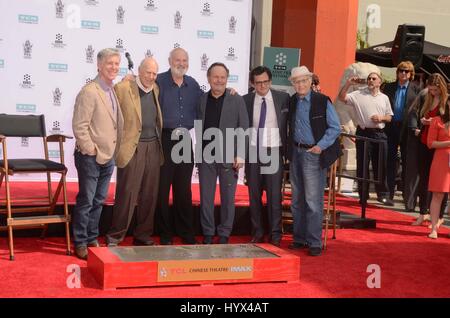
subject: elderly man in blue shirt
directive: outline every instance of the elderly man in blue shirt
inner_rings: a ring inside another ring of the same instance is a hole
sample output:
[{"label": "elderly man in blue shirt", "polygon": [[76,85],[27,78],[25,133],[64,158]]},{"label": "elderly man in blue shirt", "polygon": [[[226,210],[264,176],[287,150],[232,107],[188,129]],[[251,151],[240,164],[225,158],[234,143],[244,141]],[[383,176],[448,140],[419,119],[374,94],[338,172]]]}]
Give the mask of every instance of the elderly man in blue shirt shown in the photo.
[{"label": "elderly man in blue shirt", "polygon": [[321,256],[322,244],[322,229],[324,198],[324,192],[326,181],[326,170],[340,156],[341,152],[338,138],[341,130],[338,116],[328,96],[315,92],[311,90],[312,74],[305,66],[292,68],[290,80],[297,93],[291,97],[289,111],[289,131],[288,154],[290,161],[290,176],[292,188],[292,197],[291,208],[294,222],[293,237],[293,243],[289,245],[289,249],[299,249],[308,248],[311,256]]}]

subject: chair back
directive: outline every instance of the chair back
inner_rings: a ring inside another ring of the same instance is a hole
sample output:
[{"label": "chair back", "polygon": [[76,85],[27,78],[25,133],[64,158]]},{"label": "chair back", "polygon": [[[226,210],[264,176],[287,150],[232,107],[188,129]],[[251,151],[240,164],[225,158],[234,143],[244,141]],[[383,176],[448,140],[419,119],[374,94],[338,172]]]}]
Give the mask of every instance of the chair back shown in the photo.
[{"label": "chair back", "polygon": [[0,114],[0,135],[3,135],[7,137],[46,137],[45,119],[44,115],[20,115],[4,114]]}]

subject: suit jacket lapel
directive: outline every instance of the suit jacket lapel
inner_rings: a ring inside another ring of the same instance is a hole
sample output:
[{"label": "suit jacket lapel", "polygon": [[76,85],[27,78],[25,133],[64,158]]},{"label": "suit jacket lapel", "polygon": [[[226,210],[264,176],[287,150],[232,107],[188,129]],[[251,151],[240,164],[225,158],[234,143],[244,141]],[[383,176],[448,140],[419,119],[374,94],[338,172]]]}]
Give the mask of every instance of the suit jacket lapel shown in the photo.
[{"label": "suit jacket lapel", "polygon": [[277,118],[277,121],[279,129],[281,129],[281,101],[279,98],[279,96],[275,91],[271,90],[274,105]]},{"label": "suit jacket lapel", "polygon": [[130,86],[129,92],[133,105],[134,108],[138,116],[139,121],[142,125],[142,111],[140,105],[140,99],[139,90],[137,85],[134,81]]},{"label": "suit jacket lapel", "polygon": [[[117,119],[113,112],[112,107],[109,107],[107,101],[106,103],[106,98],[109,98],[101,87],[97,80],[95,80],[95,85],[103,105],[106,109],[112,120],[116,123]],[[117,104],[118,106],[119,104],[117,100],[117,99],[114,94],[113,94],[116,100]]]}]

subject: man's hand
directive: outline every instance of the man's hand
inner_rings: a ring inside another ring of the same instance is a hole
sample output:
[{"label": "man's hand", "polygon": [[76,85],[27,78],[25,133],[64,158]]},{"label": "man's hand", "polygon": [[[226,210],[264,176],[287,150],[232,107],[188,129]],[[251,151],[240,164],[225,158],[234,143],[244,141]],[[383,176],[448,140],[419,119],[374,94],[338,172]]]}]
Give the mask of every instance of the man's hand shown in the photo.
[{"label": "man's hand", "polygon": [[375,115],[373,115],[370,117],[373,122],[378,123],[382,123],[384,119],[384,116],[377,114]]},{"label": "man's hand", "polygon": [[233,169],[238,170],[243,167],[245,162],[244,159],[240,158],[241,157],[236,157],[233,164]]},{"label": "man's hand", "polygon": [[132,74],[128,74],[122,78],[122,81],[135,81],[136,76]]},{"label": "man's hand", "polygon": [[309,152],[315,154],[320,154],[322,153],[322,149],[317,145],[315,145],[315,146],[307,150],[307,152]]}]

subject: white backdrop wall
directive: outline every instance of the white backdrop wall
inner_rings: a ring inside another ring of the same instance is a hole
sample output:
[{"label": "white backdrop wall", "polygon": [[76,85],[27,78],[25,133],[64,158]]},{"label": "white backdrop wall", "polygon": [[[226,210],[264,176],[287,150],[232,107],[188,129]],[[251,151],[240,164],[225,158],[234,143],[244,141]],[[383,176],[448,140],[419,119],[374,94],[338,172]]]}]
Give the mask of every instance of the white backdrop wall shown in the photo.
[{"label": "white backdrop wall", "polygon": [[[127,61],[124,54],[129,51],[136,68],[146,55],[153,55],[159,63],[160,72],[168,70],[168,54],[174,47],[181,46],[189,52],[190,66],[188,73],[196,79],[205,91],[209,89],[206,78],[206,68],[215,61],[224,62],[230,69],[229,87],[233,87],[241,94],[245,94],[248,89],[252,0],[129,0],[0,0],[0,11],[2,15],[0,22],[0,112],[14,114],[45,114],[48,134],[58,133],[73,135],[71,125],[74,101],[81,87],[96,76],[96,56],[99,50],[108,47],[115,47],[122,51],[121,69],[118,81],[127,73]],[[38,139],[22,139],[8,145],[8,153],[18,157],[42,156],[42,141]],[[65,144],[66,163],[69,168],[68,180],[76,180],[77,176],[73,161],[74,139]],[[28,175],[20,178],[27,180],[43,180],[45,176]],[[55,144],[49,150],[51,157],[60,157]]]}]

